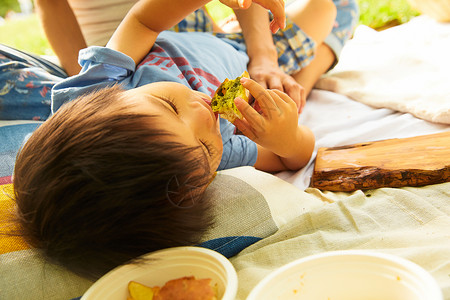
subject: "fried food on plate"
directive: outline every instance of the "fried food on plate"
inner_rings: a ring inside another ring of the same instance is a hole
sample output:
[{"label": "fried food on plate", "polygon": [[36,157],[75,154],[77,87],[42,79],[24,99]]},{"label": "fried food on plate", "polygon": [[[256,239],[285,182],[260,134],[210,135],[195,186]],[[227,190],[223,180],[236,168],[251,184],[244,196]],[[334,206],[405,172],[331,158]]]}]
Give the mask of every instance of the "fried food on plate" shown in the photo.
[{"label": "fried food on plate", "polygon": [[149,287],[131,280],[128,286],[130,296],[129,300],[189,300],[217,300],[217,291],[215,287],[211,286],[211,278],[201,279],[197,279],[193,276],[188,276],[175,279],[168,281],[163,287]]}]

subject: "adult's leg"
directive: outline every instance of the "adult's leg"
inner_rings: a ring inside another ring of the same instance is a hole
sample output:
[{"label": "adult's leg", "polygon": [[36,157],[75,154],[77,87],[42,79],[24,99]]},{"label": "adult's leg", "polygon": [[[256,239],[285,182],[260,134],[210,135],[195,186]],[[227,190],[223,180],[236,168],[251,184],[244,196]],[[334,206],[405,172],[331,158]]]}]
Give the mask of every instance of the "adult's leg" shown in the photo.
[{"label": "adult's leg", "polygon": [[[291,4],[295,6],[288,6],[288,14],[292,13],[296,23],[304,31],[317,42],[317,47],[315,56],[311,62],[299,72],[292,75],[299,83],[303,85],[308,95],[317,80],[332,67],[336,64],[343,46],[351,37],[359,18],[359,9],[356,0],[332,0],[336,8],[336,17],[332,24],[332,30],[323,40],[323,35],[317,32],[318,28],[310,28],[315,25],[313,20],[304,19],[308,17],[314,17],[314,10],[305,10],[298,12],[302,4],[298,0]],[[320,4],[320,0],[314,5],[324,6],[324,3]],[[324,23],[324,20],[319,21]]]},{"label": "adult's leg", "polygon": [[324,43],[325,38],[329,35],[332,30],[336,17],[336,7],[331,0],[298,0],[287,6],[286,13],[296,25],[298,25],[308,36],[314,40],[317,46],[316,52],[312,61],[298,72],[291,75],[304,87],[307,96],[310,93],[315,83],[332,65],[335,60],[335,55],[330,47]]},{"label": "adult's leg", "polygon": [[311,61],[309,65],[301,69],[299,72],[292,74],[293,78],[304,87],[306,95],[309,95],[315,84],[320,77],[329,70],[329,68],[333,65],[336,58],[334,53],[328,45],[323,43],[318,45],[314,58]]},{"label": "adult's leg", "polygon": [[297,25],[311,38],[318,44],[322,43],[331,31],[335,21],[337,12],[336,7],[332,0],[297,0],[286,7],[286,13],[293,22]]}]

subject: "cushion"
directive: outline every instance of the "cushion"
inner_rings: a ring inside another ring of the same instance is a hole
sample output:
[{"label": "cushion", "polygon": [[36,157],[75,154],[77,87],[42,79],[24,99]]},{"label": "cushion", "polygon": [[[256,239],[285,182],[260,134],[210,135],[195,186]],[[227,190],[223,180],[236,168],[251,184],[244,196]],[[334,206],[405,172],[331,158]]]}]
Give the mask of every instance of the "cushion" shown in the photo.
[{"label": "cushion", "polygon": [[12,235],[7,234],[11,232],[17,227],[10,225],[9,221],[12,216],[14,207],[13,192],[12,184],[6,184],[4,185],[0,185],[0,231],[0,254],[21,250],[29,248],[27,244],[20,238]]}]

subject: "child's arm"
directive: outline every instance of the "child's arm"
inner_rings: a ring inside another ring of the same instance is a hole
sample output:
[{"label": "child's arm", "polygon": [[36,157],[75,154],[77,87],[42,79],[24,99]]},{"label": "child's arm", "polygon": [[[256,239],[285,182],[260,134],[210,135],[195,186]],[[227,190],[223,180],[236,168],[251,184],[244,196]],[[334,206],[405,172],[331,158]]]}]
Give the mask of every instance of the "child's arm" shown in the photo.
[{"label": "child's arm", "polygon": [[164,30],[168,29],[180,22],[183,18],[210,1],[207,0],[173,0],[169,1],[165,0],[145,0],[143,1],[138,1],[132,8],[121,23],[109,41],[107,47],[121,52],[129,56],[138,64],[148,53],[155,41],[159,33]]},{"label": "child's arm", "polygon": [[241,99],[236,98],[235,103],[245,118],[241,120],[237,119],[234,124],[242,131],[242,133],[258,144],[258,156],[255,167],[264,171],[297,170],[306,165],[310,158],[314,148],[314,136],[310,130],[304,126],[298,125],[298,116],[296,104],[291,98],[281,91],[275,90],[267,90],[252,80],[244,78],[240,80],[245,88],[247,88],[259,104],[262,113],[260,114],[247,103]]}]

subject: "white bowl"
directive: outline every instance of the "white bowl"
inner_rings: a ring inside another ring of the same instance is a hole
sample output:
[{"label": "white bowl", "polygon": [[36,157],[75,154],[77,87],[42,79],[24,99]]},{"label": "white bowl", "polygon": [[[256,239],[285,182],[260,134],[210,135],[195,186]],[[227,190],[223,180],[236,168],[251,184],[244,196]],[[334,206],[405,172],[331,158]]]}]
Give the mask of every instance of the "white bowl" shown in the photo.
[{"label": "white bowl", "polygon": [[396,256],[367,251],[335,251],[311,256],[295,261],[284,266],[270,274],[259,283],[248,296],[247,300],[284,299],[282,300],[299,299],[369,300],[443,300],[442,292],[436,282],[428,272],[412,262]]},{"label": "white bowl", "polygon": [[131,264],[118,267],[109,272],[92,285],[81,298],[81,300],[96,300],[100,299],[117,300],[126,300],[128,295],[128,283],[133,280],[149,286],[162,286],[169,280],[187,276],[194,276],[198,279],[205,278],[211,278],[213,285],[217,284],[218,292],[218,299],[227,300],[234,300],[237,290],[238,283],[236,271],[228,259],[219,253],[205,248],[197,247],[176,247],[154,252],[143,256],[143,257],[153,259],[142,264]]}]

